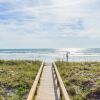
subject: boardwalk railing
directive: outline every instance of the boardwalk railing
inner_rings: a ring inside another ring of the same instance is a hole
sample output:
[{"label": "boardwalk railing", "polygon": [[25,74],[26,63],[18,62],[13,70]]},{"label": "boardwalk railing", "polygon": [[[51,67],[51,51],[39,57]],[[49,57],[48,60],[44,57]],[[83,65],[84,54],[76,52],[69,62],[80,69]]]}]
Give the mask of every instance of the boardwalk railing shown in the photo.
[{"label": "boardwalk railing", "polygon": [[60,88],[60,97],[63,98],[65,99],[63,100],[70,100],[69,96],[66,90],[60,75],[57,68],[55,63],[53,63],[53,67],[56,75],[58,87]]},{"label": "boardwalk railing", "polygon": [[43,70],[44,64],[44,62],[43,62],[36,77],[34,82],[29,93],[27,100],[33,100],[33,98],[35,95],[37,91],[38,84],[40,80],[41,75]]}]

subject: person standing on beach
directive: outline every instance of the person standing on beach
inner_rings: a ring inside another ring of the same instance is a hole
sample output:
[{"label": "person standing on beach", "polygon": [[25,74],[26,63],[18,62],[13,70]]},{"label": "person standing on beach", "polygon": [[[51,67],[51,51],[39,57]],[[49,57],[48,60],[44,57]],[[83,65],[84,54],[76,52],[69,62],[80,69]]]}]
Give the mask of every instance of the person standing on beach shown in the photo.
[{"label": "person standing on beach", "polygon": [[70,51],[69,53],[67,50],[66,55],[66,62],[68,62],[69,58]]}]

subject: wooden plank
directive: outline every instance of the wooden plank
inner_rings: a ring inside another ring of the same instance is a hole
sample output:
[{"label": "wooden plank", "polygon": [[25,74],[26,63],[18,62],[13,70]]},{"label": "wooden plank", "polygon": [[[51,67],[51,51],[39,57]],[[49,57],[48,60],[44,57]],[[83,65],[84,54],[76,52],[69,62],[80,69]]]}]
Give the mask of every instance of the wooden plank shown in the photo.
[{"label": "wooden plank", "polygon": [[55,70],[56,74],[59,84],[62,94],[63,95],[65,100],[70,100],[69,96],[64,85],[60,75],[54,62],[53,65],[53,66]]},{"label": "wooden plank", "polygon": [[27,100],[33,100],[34,95],[35,95],[38,84],[38,83],[40,79],[41,74],[43,69],[44,64],[43,62],[36,77],[31,89],[28,96]]},{"label": "wooden plank", "polygon": [[44,67],[40,82],[40,84],[39,88],[37,92],[36,100],[56,100],[55,95],[54,84],[52,70],[52,63],[51,65],[45,66]]}]

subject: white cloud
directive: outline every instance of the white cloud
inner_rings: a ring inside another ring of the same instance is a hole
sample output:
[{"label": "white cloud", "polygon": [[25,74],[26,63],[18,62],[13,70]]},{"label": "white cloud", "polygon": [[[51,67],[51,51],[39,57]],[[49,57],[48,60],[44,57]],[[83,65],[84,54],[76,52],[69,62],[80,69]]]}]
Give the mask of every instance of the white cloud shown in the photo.
[{"label": "white cloud", "polygon": [[15,1],[16,0],[0,0],[0,4],[2,2],[11,2],[11,3]]},{"label": "white cloud", "polygon": [[93,7],[97,5],[98,5],[99,0],[91,0],[91,2],[88,0],[45,0],[36,0],[38,1],[32,0],[28,0],[23,1],[19,0],[0,0],[0,4],[5,3],[9,3],[11,6],[11,8],[6,9],[8,10],[2,11],[0,12],[0,16],[3,15],[0,18],[0,37],[3,37],[7,36],[9,40],[11,35],[13,37],[16,39],[24,39],[24,36],[26,41],[26,36],[27,36],[32,39],[31,40],[31,42],[33,38],[41,38],[39,37],[45,38],[45,39],[49,37],[53,38],[62,37],[60,38],[75,37],[83,37],[96,38],[100,37],[100,28],[99,30],[100,22],[100,8],[99,6],[95,8]]}]

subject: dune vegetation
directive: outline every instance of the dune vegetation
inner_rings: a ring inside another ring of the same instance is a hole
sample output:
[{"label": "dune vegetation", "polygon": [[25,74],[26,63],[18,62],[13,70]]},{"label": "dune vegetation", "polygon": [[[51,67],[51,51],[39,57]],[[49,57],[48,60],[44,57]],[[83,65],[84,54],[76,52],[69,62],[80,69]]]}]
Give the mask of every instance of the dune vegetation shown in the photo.
[{"label": "dune vegetation", "polygon": [[28,94],[34,80],[36,76],[38,71],[41,64],[41,62],[39,61],[12,61],[14,60],[10,61],[6,61],[0,60],[0,100],[26,100]]},{"label": "dune vegetation", "polygon": [[61,76],[67,91],[71,99],[72,100],[100,100],[100,62],[71,62],[67,63],[62,61],[57,61],[56,64]]}]

